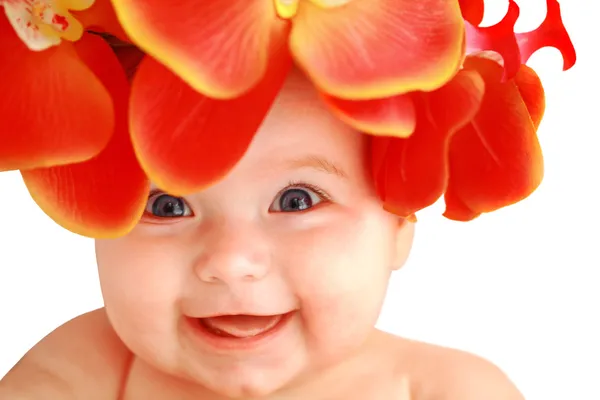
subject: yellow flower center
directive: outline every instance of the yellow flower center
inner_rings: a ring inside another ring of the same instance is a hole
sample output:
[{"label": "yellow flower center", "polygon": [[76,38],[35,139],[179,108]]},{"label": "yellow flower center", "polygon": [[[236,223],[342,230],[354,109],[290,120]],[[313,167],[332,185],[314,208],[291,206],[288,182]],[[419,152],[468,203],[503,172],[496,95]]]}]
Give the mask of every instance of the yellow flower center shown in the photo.
[{"label": "yellow flower center", "polygon": [[0,6],[3,6],[6,16],[13,27],[18,37],[33,51],[41,51],[60,44],[62,40],[75,41],[79,40],[83,34],[85,28],[69,13],[69,9],[80,10],[88,9],[93,4],[94,0],[0,0]]},{"label": "yellow flower center", "polygon": [[299,0],[275,0],[275,5],[276,11],[279,17],[285,19],[291,19],[296,13],[298,8]]},{"label": "yellow flower center", "polygon": [[44,1],[34,1],[31,8],[32,21],[37,25],[46,25],[53,28],[56,32],[63,32],[67,30],[69,26],[67,19],[63,16],[56,13],[53,9],[51,5]]},{"label": "yellow flower center", "polygon": [[[275,4],[276,11],[279,17],[285,19],[289,19],[293,18],[296,14],[298,10],[299,4],[301,0],[274,0]],[[342,6],[350,2],[352,0],[307,0],[322,8],[333,8],[337,7]]]}]

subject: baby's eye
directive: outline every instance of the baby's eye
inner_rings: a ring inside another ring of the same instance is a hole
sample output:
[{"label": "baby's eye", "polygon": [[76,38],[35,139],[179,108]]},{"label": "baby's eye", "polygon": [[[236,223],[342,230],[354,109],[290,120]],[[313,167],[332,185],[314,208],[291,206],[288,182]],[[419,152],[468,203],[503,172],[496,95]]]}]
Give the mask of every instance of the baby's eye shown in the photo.
[{"label": "baby's eye", "polygon": [[157,193],[150,196],[146,208],[146,213],[158,218],[176,218],[192,216],[193,214],[190,208],[184,199],[163,193]]},{"label": "baby's eye", "polygon": [[270,208],[270,211],[275,212],[293,212],[304,211],[309,209],[325,200],[326,196],[323,192],[316,188],[307,187],[306,185],[296,185],[296,187],[290,187],[281,192],[275,199]]}]

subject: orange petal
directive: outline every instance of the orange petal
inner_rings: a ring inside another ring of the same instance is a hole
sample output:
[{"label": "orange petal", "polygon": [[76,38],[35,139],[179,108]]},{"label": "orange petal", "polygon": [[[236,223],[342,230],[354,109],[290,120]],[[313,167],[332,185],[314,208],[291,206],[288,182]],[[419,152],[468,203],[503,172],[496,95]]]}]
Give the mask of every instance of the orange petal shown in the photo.
[{"label": "orange petal", "polygon": [[557,0],[547,0],[547,16],[541,25],[535,30],[531,32],[521,33],[516,35],[517,40],[521,54],[522,63],[526,63],[533,54],[538,50],[544,47],[553,47],[559,50],[564,58],[563,70],[567,70],[573,67],[576,62],[576,53],[572,42],[562,20],[560,5]]},{"label": "orange petal", "polygon": [[521,96],[527,108],[533,123],[536,129],[538,128],[544,115],[545,109],[545,93],[540,78],[533,69],[523,64],[514,79],[514,81],[518,88]]},{"label": "orange petal", "polygon": [[125,30],[136,44],[148,54],[154,57],[173,71],[196,90],[208,96],[221,99],[237,97],[251,88],[263,77],[269,60],[269,47],[275,42],[285,43],[289,23],[277,18],[273,0],[219,0],[201,1],[187,0],[175,1],[153,0],[113,0],[117,14]]},{"label": "orange petal", "polygon": [[322,90],[336,97],[347,99],[369,99],[389,97],[417,90],[429,91],[439,88],[454,76],[462,62],[464,33],[463,20],[457,2],[444,0],[354,0],[342,7],[330,9],[324,9],[310,2],[301,3],[293,24],[290,40],[290,46],[297,62]]},{"label": "orange petal", "polygon": [[394,138],[382,136],[371,137],[370,144],[370,149],[371,174],[375,187],[382,199],[385,197],[385,187],[387,179],[386,176],[388,158],[387,157],[390,147]]},{"label": "orange petal", "polygon": [[484,17],[485,5],[484,6],[485,0],[459,0],[461,11],[464,19],[474,26],[480,25]]},{"label": "orange petal", "polygon": [[[392,138],[383,138],[384,144],[377,146],[378,137],[373,137],[374,145],[372,155],[373,169],[379,171],[379,176],[375,179],[377,191],[384,202],[384,207],[389,211],[405,218],[432,204],[445,192],[448,178],[448,142],[452,134],[469,122],[476,113],[484,93],[483,79],[474,71],[460,71],[452,81],[438,90],[427,94],[414,94],[418,118],[415,132],[408,139]],[[381,167],[382,147],[387,147],[385,159]]]},{"label": "orange petal", "polygon": [[414,132],[416,124],[416,113],[414,103],[412,97],[408,94],[373,100],[348,100],[337,98],[324,94],[322,96],[333,112],[338,118],[354,128],[362,132],[374,135],[380,135],[399,137],[408,137]]},{"label": "orange petal", "polygon": [[[43,211],[64,228],[85,236],[99,238],[111,238],[124,235],[137,223],[145,207],[149,187],[149,183],[138,163],[128,134],[127,123],[128,83],[119,62],[107,47],[96,47],[79,41],[76,45],[80,57],[90,65],[94,72],[105,85],[114,99],[116,122],[115,132],[106,148],[96,157],[86,162],[55,167],[22,171],[23,178],[33,198]],[[103,39],[93,38],[97,41]]]},{"label": "orange petal", "polygon": [[475,216],[481,213],[490,212],[522,200],[531,194],[540,184],[543,174],[543,161],[535,127],[515,81],[500,82],[503,68],[493,61],[482,58],[472,57],[465,64],[465,69],[478,71],[484,79],[486,86],[485,94],[480,110],[472,122],[454,135],[449,145],[449,154],[450,176],[446,200],[446,217],[457,220],[466,220],[468,215]]},{"label": "orange petal", "polygon": [[476,212],[469,208],[462,200],[454,191],[454,185],[449,185],[444,195],[444,199],[446,206],[446,210],[444,216],[452,220],[456,221],[467,222],[472,220],[480,216],[482,214],[480,212]]},{"label": "orange petal", "polygon": [[[0,132],[0,170],[33,168],[84,161],[96,155],[106,146],[114,128],[113,104],[110,96],[103,85],[78,56],[72,44],[65,43],[42,52],[31,52],[17,37],[5,17],[0,15],[0,91],[0,114],[3,120]],[[81,41],[100,52],[108,49],[107,44],[86,34]]]},{"label": "orange petal", "polygon": [[218,100],[209,98],[197,92],[159,63],[147,56],[140,65],[133,81],[130,116],[130,123],[135,148],[139,159],[150,178],[160,187],[175,195],[184,195],[200,190],[222,178],[242,157],[271,106],[284,81],[291,66],[291,59],[287,51],[273,58],[265,76],[253,89],[242,96],[231,100]]},{"label": "orange petal", "polygon": [[80,21],[86,30],[91,30],[97,32],[108,33],[113,35],[124,41],[130,41],[127,35],[122,28],[118,20],[110,0],[95,0],[90,8],[79,11],[73,11],[72,13],[78,21]]}]

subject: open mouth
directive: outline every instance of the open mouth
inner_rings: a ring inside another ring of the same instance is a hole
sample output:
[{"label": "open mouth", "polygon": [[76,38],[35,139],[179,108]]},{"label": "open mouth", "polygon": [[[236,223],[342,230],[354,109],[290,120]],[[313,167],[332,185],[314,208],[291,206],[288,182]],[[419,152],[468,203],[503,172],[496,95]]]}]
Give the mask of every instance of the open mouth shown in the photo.
[{"label": "open mouth", "polygon": [[284,316],[282,313],[278,315],[266,316],[240,315],[228,315],[209,318],[203,318],[199,319],[199,323],[207,330],[214,335],[222,337],[243,339],[253,337],[267,333],[277,326]]},{"label": "open mouth", "polygon": [[262,342],[275,336],[286,324],[295,313],[295,310],[284,314],[263,316],[253,315],[225,315],[206,318],[197,318],[191,319],[191,321],[204,340],[217,347],[226,348],[236,348],[252,346]]}]

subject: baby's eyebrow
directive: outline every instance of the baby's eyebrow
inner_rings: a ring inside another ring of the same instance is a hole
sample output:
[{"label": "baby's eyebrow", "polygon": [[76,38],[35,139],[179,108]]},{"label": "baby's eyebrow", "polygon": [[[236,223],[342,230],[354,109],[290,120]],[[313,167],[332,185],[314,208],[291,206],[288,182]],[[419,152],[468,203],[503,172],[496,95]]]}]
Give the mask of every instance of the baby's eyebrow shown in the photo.
[{"label": "baby's eyebrow", "polygon": [[317,155],[310,155],[299,158],[290,160],[286,164],[291,169],[308,168],[312,168],[324,172],[335,175],[343,179],[347,179],[348,176],[343,169],[331,161],[321,156]]}]

